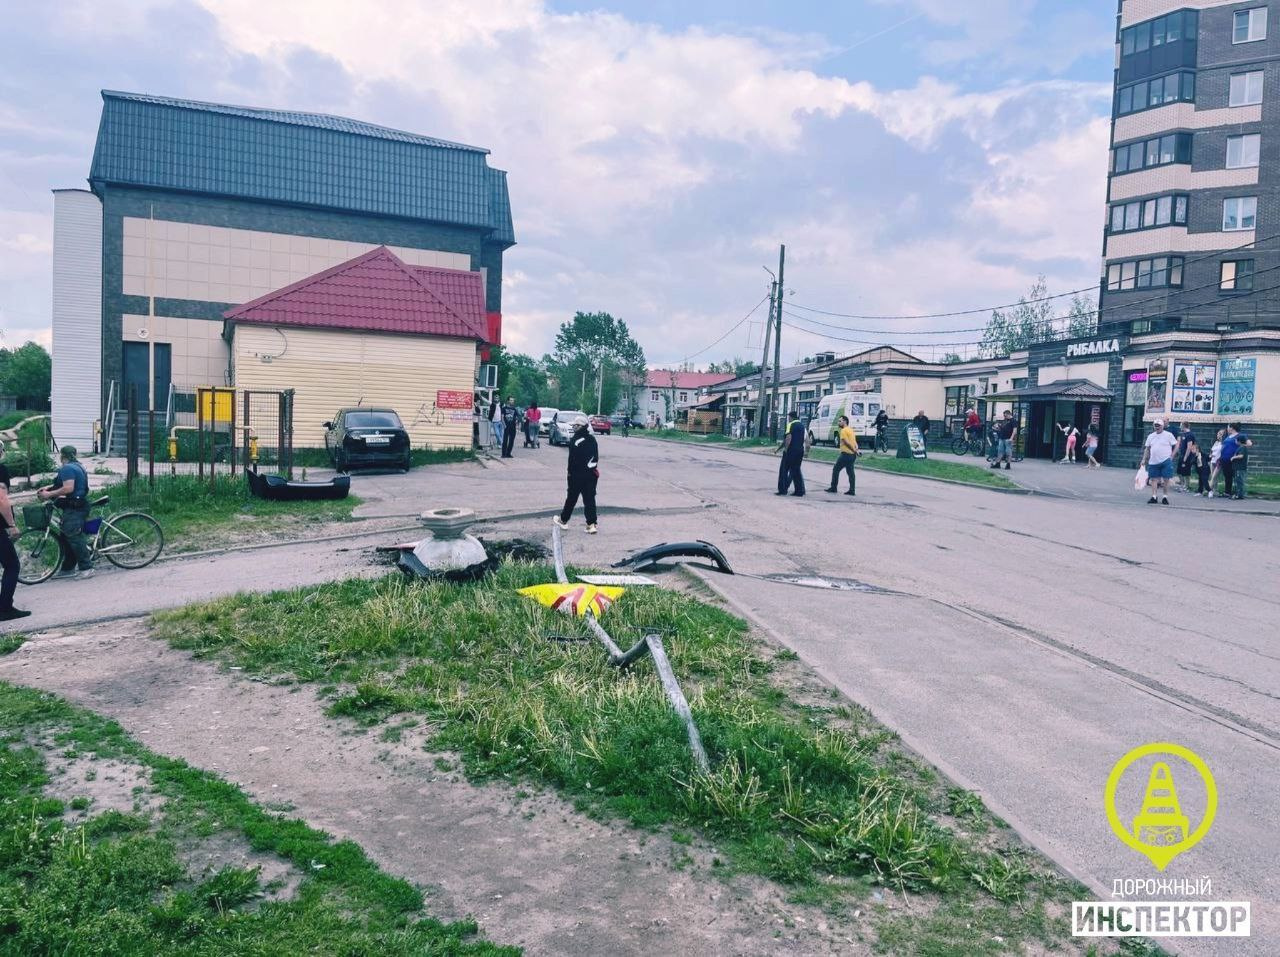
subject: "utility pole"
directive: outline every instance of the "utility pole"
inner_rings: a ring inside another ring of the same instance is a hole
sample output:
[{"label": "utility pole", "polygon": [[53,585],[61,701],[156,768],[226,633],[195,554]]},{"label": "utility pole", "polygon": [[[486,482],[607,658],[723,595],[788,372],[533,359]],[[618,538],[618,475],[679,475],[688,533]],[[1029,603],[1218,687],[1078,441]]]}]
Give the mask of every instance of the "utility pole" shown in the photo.
[{"label": "utility pole", "polygon": [[782,331],[783,305],[785,291],[784,278],[785,254],[785,245],[780,245],[780,249],[775,310],[776,320],[776,328],[774,342],[774,364],[772,386],[771,405],[776,414],[778,410],[778,396],[780,369],[780,343]]},{"label": "utility pole", "polygon": [[601,415],[603,375],[604,361],[602,358],[600,365],[598,377],[597,400],[597,415]]},{"label": "utility pole", "polygon": [[776,279],[772,284],[770,294],[769,316],[766,322],[760,371],[760,381],[758,391],[757,412],[755,426],[756,437],[761,437],[765,435],[764,426],[766,387],[766,373],[768,364],[770,340],[773,325],[774,305],[777,289]]}]

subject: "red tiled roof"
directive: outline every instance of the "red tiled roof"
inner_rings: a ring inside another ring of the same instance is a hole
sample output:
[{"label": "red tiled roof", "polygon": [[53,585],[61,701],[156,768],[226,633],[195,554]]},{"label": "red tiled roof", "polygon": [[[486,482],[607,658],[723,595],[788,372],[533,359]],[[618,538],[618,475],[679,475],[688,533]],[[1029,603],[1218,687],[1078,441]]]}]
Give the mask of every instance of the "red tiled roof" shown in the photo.
[{"label": "red tiled roof", "polygon": [[735,378],[734,374],[718,373],[684,372],[676,372],[669,370],[646,370],[646,386],[652,388],[672,388],[692,390],[721,383]]},{"label": "red tiled roof", "polygon": [[235,322],[430,335],[485,340],[487,328],[482,277],[478,272],[406,265],[383,245],[369,252],[225,312],[224,317]]}]

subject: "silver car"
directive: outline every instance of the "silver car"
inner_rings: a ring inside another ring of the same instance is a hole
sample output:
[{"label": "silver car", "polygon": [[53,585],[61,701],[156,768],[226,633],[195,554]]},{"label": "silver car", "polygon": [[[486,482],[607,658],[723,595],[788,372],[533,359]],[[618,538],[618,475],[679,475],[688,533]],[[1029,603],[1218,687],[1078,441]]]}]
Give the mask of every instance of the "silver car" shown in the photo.
[{"label": "silver car", "polygon": [[574,429],[574,422],[580,417],[586,417],[584,412],[573,410],[559,410],[553,415],[549,430],[549,440],[552,445],[568,445]]}]

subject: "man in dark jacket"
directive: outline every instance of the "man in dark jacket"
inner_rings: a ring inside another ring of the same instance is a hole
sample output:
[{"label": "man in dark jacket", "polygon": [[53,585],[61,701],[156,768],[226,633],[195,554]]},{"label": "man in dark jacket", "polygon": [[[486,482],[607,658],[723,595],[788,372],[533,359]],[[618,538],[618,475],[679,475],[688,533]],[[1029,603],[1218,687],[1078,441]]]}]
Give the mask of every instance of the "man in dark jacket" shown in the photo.
[{"label": "man in dark jacket", "polygon": [[596,493],[598,478],[598,446],[595,436],[590,432],[588,417],[581,415],[575,419],[573,433],[569,442],[567,477],[567,495],[561,514],[553,518],[553,522],[564,530],[567,526],[580,496],[581,497],[587,524],[586,529],[588,534],[596,534],[598,530],[596,504]]},{"label": "man in dark jacket", "polygon": [[13,603],[20,567],[19,558],[13,543],[20,534],[11,502],[9,498],[10,474],[8,467],[3,463],[4,447],[0,439],[0,567],[4,568],[0,579],[0,621],[9,621],[29,617],[30,612],[16,608]]},{"label": "man in dark jacket", "polygon": [[805,451],[805,428],[803,422],[798,418],[791,421],[782,444],[777,451],[782,451],[782,460],[780,464],[777,495],[786,495],[790,486],[794,483],[795,490],[792,494],[796,497],[804,497],[806,489],[801,467]]},{"label": "man in dark jacket", "polygon": [[88,492],[88,476],[82,465],[78,462],[76,447],[68,445],[60,450],[61,466],[55,476],[53,484],[38,491],[36,496],[42,501],[51,501],[63,511],[61,533],[66,549],[61,576],[91,577],[94,573],[84,526],[89,517]]},{"label": "man in dark jacket", "polygon": [[499,413],[503,428],[501,450],[501,457],[506,458],[513,457],[514,442],[519,420],[519,413],[512,396],[508,396],[505,402],[500,406]]}]

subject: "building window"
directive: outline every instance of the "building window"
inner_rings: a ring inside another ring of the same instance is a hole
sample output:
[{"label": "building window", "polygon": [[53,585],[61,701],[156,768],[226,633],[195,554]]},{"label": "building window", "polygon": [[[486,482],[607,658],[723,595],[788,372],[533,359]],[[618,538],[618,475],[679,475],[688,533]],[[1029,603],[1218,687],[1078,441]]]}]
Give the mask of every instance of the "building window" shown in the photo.
[{"label": "building window", "polygon": [[679,393],[679,403],[687,403],[688,399],[688,393],[683,391]]},{"label": "building window", "polygon": [[1130,332],[1134,335],[1149,333],[1152,329],[1152,320],[1148,319],[1142,319],[1140,320],[1133,320],[1130,325]]},{"label": "building window", "polygon": [[1127,56],[1169,43],[1173,43],[1183,39],[1193,43],[1197,38],[1198,24],[1198,12],[1189,10],[1172,13],[1121,31],[1120,39],[1122,56]]},{"label": "building window", "polygon": [[1238,11],[1234,15],[1233,43],[1236,44],[1264,40],[1267,34],[1267,8],[1262,7]]},{"label": "building window", "polygon": [[1113,172],[1117,174],[1174,163],[1189,164],[1191,160],[1192,146],[1192,133],[1175,133],[1118,147],[1113,150]]},{"label": "building window", "polygon": [[1243,292],[1252,291],[1254,287],[1254,278],[1255,264],[1253,260],[1238,260],[1221,262],[1220,273],[1220,290],[1226,292]]},{"label": "building window", "polygon": [[651,390],[651,402],[656,402],[660,401],[660,394],[658,390]]},{"label": "building window", "polygon": [[1111,233],[1117,233],[1169,225],[1186,225],[1187,219],[1188,197],[1185,193],[1114,205],[1111,208]]},{"label": "building window", "polygon": [[1181,287],[1183,280],[1184,257],[1158,257],[1150,259],[1109,264],[1107,275],[1107,291],[1125,291],[1141,288],[1154,288]]},{"label": "building window", "polygon": [[1235,231],[1252,230],[1256,228],[1257,197],[1237,197],[1224,200],[1223,205],[1223,231]]},{"label": "building window", "polygon": [[1252,71],[1246,73],[1232,74],[1230,78],[1229,99],[1229,106],[1233,107],[1258,104],[1262,103],[1264,71]]},{"label": "building window", "polygon": [[1255,133],[1235,136],[1228,136],[1227,140],[1226,163],[1227,168],[1236,168],[1255,167],[1259,166],[1260,150],[1260,134]]},{"label": "building window", "polygon": [[1117,93],[1116,115],[1120,116],[1158,107],[1175,102],[1195,102],[1195,72],[1180,72],[1163,77],[1131,84],[1120,88]]}]

